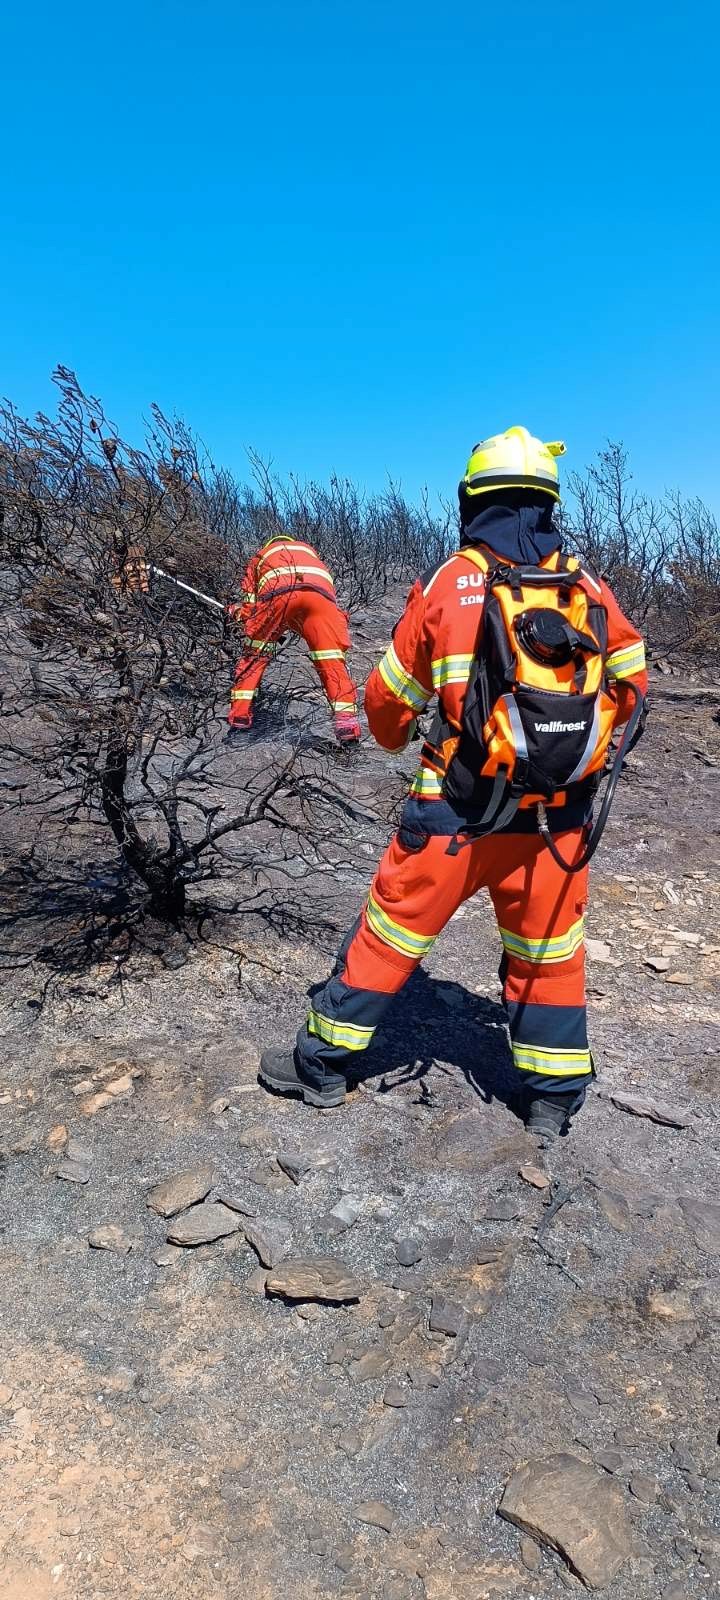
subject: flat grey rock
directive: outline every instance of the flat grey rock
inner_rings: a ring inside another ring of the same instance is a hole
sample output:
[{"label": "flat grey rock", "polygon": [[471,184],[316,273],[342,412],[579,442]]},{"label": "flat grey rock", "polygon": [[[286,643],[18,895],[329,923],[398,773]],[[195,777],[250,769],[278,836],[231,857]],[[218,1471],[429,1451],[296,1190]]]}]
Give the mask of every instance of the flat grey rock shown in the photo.
[{"label": "flat grey rock", "polygon": [[619,1090],[611,1090],[607,1096],[613,1105],[631,1115],[647,1119],[666,1126],[682,1129],[690,1125],[692,1118],[692,1111],[646,1097]]},{"label": "flat grey rock", "polygon": [[658,1497],[659,1488],[657,1480],[639,1472],[634,1472],[630,1478],[629,1483],[630,1491],[634,1497],[644,1504],[650,1505],[655,1502]]},{"label": "flat grey rock", "polygon": [[181,1251],[178,1246],[164,1245],[154,1252],[152,1259],[156,1265],[163,1268],[168,1267],[176,1263],[181,1257]]},{"label": "flat grey rock", "polygon": [[416,1239],[407,1236],[401,1238],[396,1242],[395,1251],[396,1258],[401,1265],[411,1267],[422,1259],[422,1247]]},{"label": "flat grey rock", "polygon": [[118,1224],[105,1224],[92,1229],[88,1236],[88,1244],[91,1249],[107,1251],[125,1255],[133,1248],[133,1242]]},{"label": "flat grey rock", "polygon": [[207,1203],[196,1206],[172,1220],[168,1229],[167,1239],[168,1243],[190,1247],[206,1244],[240,1231],[243,1225],[237,1214],[219,1203]]},{"label": "flat grey rock", "polygon": [[399,1347],[409,1339],[423,1319],[423,1308],[417,1304],[411,1304],[404,1307],[396,1317],[388,1335],[389,1342],[395,1347]]},{"label": "flat grey rock", "polygon": [[65,1158],[58,1166],[56,1170],[57,1178],[64,1181],[83,1185],[89,1183],[90,1173],[89,1166],[84,1162],[71,1158]]},{"label": "flat grey rock", "polygon": [[362,1293],[362,1286],[356,1276],[341,1262],[331,1257],[316,1257],[312,1258],[295,1258],[284,1261],[269,1273],[266,1283],[266,1293],[271,1296],[279,1296],[292,1300],[316,1300],[321,1302],[342,1303],[358,1300]]},{"label": "flat grey rock", "polygon": [[92,1158],[92,1150],[75,1137],[71,1136],[67,1141],[64,1152],[65,1158],[74,1161],[87,1165],[91,1164]]},{"label": "flat grey rock", "polygon": [[483,1214],[484,1219],[490,1221],[512,1221],[518,1219],[523,1213],[523,1206],[521,1200],[511,1197],[504,1197],[493,1201],[489,1202]]},{"label": "flat grey rock", "polygon": [[602,1473],[569,1454],[561,1453],[528,1463],[514,1472],[507,1485],[499,1507],[500,1515],[557,1552],[565,1559],[573,1572],[591,1589],[603,1589],[616,1577],[632,1552],[632,1535],[623,1494],[616,1479]]},{"label": "flat grey rock", "polygon": [[611,1447],[598,1451],[596,1457],[597,1463],[606,1473],[627,1475],[629,1468],[628,1458],[619,1450]]},{"label": "flat grey rock", "polygon": [[207,1164],[181,1171],[169,1177],[153,1187],[147,1195],[146,1203],[148,1208],[165,1218],[171,1217],[203,1200],[210,1190],[214,1179],[214,1168]]},{"label": "flat grey rock", "polygon": [[218,1194],[218,1202],[245,1217],[254,1218],[258,1215],[256,1205],[231,1190],[223,1189]]},{"label": "flat grey rock", "polygon": [[387,1532],[391,1530],[395,1520],[395,1512],[382,1502],[370,1501],[359,1504],[355,1509],[355,1518],[362,1523],[380,1528]]},{"label": "flat grey rock", "polygon": [[441,1376],[433,1370],[429,1368],[413,1367],[409,1369],[408,1375],[414,1388],[419,1389],[435,1389],[439,1387],[441,1382]]},{"label": "flat grey rock", "polygon": [[351,1363],[349,1370],[351,1376],[358,1381],[365,1382],[386,1375],[391,1365],[391,1357],[387,1352],[378,1347],[367,1352]]},{"label": "flat grey rock", "polygon": [[708,1254],[720,1254],[720,1204],[702,1200],[689,1196],[678,1197],[678,1204],[686,1225],[698,1247]]},{"label": "flat grey rock", "polygon": [[320,1225],[320,1231],[338,1234],[344,1232],[354,1224],[360,1215],[361,1203],[359,1199],[351,1195],[344,1195],[323,1219]]},{"label": "flat grey rock", "polygon": [[407,1391],[396,1383],[389,1383],[386,1388],[383,1394],[383,1403],[392,1408],[402,1408],[407,1405],[408,1395]]},{"label": "flat grey rock", "polygon": [[309,1154],[304,1152],[288,1151],[280,1151],[276,1157],[278,1164],[296,1185],[300,1184],[302,1177],[312,1168],[312,1160]]},{"label": "flat grey rock", "polygon": [[292,1230],[290,1225],[285,1219],[275,1218],[262,1222],[246,1220],[242,1225],[246,1240],[255,1251],[262,1265],[267,1268],[274,1268],[287,1252],[292,1241]]},{"label": "flat grey rock", "polygon": [[456,1337],[467,1324],[467,1314],[462,1306],[454,1302],[435,1295],[432,1301],[429,1323],[430,1331],[443,1333],[450,1337]]},{"label": "flat grey rock", "polygon": [[570,1406],[575,1413],[589,1420],[596,1420],[600,1410],[599,1403],[595,1395],[576,1384],[569,1384],[566,1389],[566,1397]]}]

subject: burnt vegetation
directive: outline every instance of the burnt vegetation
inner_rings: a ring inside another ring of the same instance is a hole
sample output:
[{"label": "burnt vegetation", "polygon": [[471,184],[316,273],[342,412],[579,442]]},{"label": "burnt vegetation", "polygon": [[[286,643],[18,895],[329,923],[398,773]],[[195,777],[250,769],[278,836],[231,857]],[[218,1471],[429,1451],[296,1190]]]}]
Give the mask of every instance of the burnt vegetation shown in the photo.
[{"label": "burnt vegetation", "polygon": [[[369,607],[453,548],[458,530],[452,508],[410,507],[395,486],[368,498],[341,477],[324,484],[280,481],[267,464],[252,456],[248,483],[216,467],[184,423],[152,408],[142,448],[123,442],[98,401],[84,394],[71,371],[57,371],[58,415],[23,419],[8,402],[0,410],[0,547],[2,687],[0,778],[4,797],[2,962],[46,960],[51,970],[76,970],[109,945],[127,950],[146,917],[176,930],[209,915],[202,887],[229,885],[226,911],[260,910],[275,919],[296,914],[298,875],[332,859],[332,840],[352,831],[354,802],[340,764],[303,737],[303,689],[294,682],[290,649],[282,694],[263,695],[264,759],[222,756],[228,693],[239,640],[220,612],[206,609],[164,580],[152,580],[148,592],[130,591],[122,575],[141,557],[224,601],[236,600],[245,561],[264,539],[279,530],[314,544],[335,575],[340,599],[350,610]],[[657,650],[716,660],[720,616],[720,533],[708,507],[672,494],[657,502],[635,492],[623,448],[612,444],[583,477],[571,478],[564,514],[568,540],[608,576],[621,602]]]}]

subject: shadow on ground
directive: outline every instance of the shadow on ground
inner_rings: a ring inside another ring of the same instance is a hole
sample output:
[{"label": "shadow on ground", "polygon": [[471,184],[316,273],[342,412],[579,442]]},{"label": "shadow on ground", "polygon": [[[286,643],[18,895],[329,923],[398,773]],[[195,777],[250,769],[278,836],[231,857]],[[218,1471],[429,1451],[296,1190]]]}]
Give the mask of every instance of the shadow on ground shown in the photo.
[{"label": "shadow on ground", "polygon": [[520,1117],[520,1101],[506,1029],[506,1013],[499,1003],[471,992],[459,983],[435,979],[420,968],[399,996],[363,1060],[362,1071],[353,1071],[353,1083],[377,1080],[377,1091],[390,1094],[401,1085],[414,1081],[419,1085],[421,1102],[431,1106],[434,1098],[430,1078],[431,1072],[459,1070],[470,1087],[487,1104],[499,1101]]}]

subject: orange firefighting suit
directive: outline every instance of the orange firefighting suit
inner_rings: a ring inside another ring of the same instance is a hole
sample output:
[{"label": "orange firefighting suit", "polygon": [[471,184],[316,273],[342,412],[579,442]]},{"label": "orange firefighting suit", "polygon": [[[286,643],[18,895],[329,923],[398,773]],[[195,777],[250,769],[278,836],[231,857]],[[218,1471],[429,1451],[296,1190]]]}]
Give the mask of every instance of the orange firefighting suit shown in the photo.
[{"label": "orange firefighting suit", "polygon": [[[571,877],[562,870],[538,834],[536,809],[520,809],[502,832],[477,838],[452,857],[446,851],[457,830],[478,820],[484,808],[461,815],[443,796],[436,754],[423,756],[396,833],[381,860],[364,907],[341,948],[331,977],[315,995],[296,1044],[300,1061],[340,1070],[369,1045],[386,1009],[460,905],[483,887],[490,892],[504,952],[500,968],[514,1062],[521,1083],[530,1094],[577,1091],[579,1105],[593,1070],[586,1029],[583,920],[587,896],[588,868]],[[484,574],[461,551],[415,582],[389,648],[365,687],[365,708],[371,732],[384,749],[401,751],[413,735],[417,716],[437,693],[442,717],[459,724],[484,601]],[[465,542],[485,545],[500,558],[535,563],[560,545],[556,532],[541,534],[542,512],[528,508],[489,507],[465,530]],[[624,684],[631,679],[645,695],[647,684],[643,640],[623,615],[608,586],[588,574],[586,581],[608,610],[607,674],[616,695],[618,726],[627,720],[635,700]],[[547,806],[549,824],[568,863],[583,853],[594,785],[585,780]]]},{"label": "orange firefighting suit", "polygon": [[347,615],[338,606],[332,577],[316,552],[307,544],[278,535],[267,542],[249,562],[243,580],[242,604],[234,612],[243,626],[245,635],[243,651],[236,667],[228,720],[232,726],[250,721],[254,697],[277,644],[288,630],[300,635],[306,643],[333,713],[357,713],[357,690],[348,673],[345,662],[350,643]]}]

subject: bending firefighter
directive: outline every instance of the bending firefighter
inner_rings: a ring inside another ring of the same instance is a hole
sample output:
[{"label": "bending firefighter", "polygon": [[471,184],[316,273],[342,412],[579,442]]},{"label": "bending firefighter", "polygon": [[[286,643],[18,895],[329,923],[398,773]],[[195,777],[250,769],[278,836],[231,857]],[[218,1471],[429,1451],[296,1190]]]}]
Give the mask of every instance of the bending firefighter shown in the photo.
[{"label": "bending firefighter", "polygon": [[333,714],[336,739],[342,744],[356,744],[361,736],[357,704],[357,690],[347,671],[346,658],[350,645],[347,614],[339,608],[331,575],[312,546],[278,535],[267,542],[249,563],[244,576],[242,604],[228,608],[230,614],[244,629],[243,650],[236,667],[228,719],[232,737],[252,727],[254,701],[263,676],[280,641],[289,630],[304,638]]},{"label": "bending firefighter", "polygon": [[439,708],[398,828],[377,869],[366,903],[341,947],[333,973],[315,996],[295,1046],[264,1052],[260,1076],[267,1086],[324,1107],[344,1099],[347,1069],[369,1044],[388,1007],[460,905],[483,887],[490,893],[503,947],[501,973],[513,1058],[528,1128],[549,1139],[563,1130],[582,1103],[593,1069],[586,1028],[583,929],[590,855],[599,835],[590,829],[594,793],[609,758],[613,731],[627,724],[614,770],[640,727],[647,684],[643,643],[606,585],[586,565],[563,553],[552,513],[559,494],[557,459],[565,446],[543,444],[519,426],[476,445],[459,488],[461,532],[459,551],[415,582],[390,646],[366,686],[365,709],[372,734],[387,751],[402,751],[416,731],[416,720],[436,695]]}]

